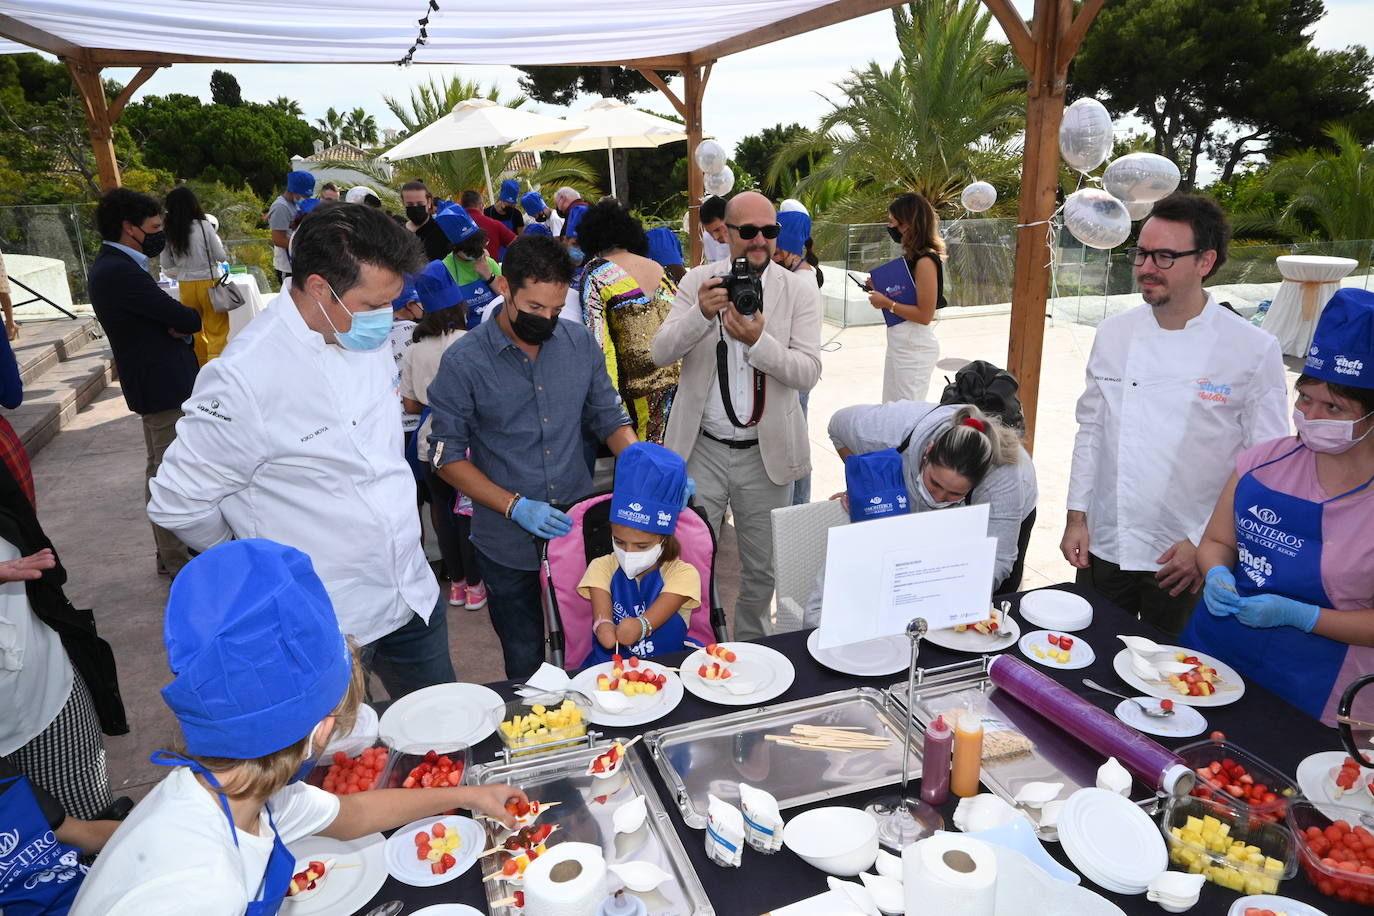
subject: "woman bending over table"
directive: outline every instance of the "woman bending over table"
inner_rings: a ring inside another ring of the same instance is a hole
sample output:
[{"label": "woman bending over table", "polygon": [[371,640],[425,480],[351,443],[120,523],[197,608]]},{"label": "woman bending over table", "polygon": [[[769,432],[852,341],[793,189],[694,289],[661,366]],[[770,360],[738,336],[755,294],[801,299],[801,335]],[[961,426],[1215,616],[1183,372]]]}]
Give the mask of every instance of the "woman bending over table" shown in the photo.
[{"label": "woman bending over table", "polygon": [[1374,671],[1374,455],[1374,294],[1354,289],[1338,292],[1322,313],[1297,391],[1294,421],[1299,435],[1268,442],[1242,452],[1212,515],[1196,558],[1207,579],[1203,599],[1180,638],[1184,644],[1214,655],[1328,725],[1335,725],[1335,706],[1343,689],[1355,678]]}]

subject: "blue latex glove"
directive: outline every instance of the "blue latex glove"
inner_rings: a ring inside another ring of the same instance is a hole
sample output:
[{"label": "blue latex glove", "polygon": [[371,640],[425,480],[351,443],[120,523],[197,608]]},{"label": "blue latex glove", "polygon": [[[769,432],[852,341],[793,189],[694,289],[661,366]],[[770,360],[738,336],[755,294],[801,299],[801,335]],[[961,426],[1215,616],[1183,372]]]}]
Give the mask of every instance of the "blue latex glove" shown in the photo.
[{"label": "blue latex glove", "polygon": [[545,502],[520,497],[512,513],[512,519],[528,532],[537,537],[547,539],[564,535],[571,531],[573,524],[569,516]]},{"label": "blue latex glove", "polygon": [[694,479],[689,476],[685,478],[685,482],[680,510],[685,510],[689,504],[691,497],[696,493],[696,485]]},{"label": "blue latex glove", "polygon": [[1235,579],[1229,568],[1218,565],[1207,571],[1204,598],[1209,612],[1215,616],[1223,617],[1235,614],[1240,608],[1241,599],[1237,592]]},{"label": "blue latex glove", "polygon": [[1261,594],[1241,599],[1236,616],[1239,621],[1251,627],[1264,628],[1283,626],[1291,626],[1310,633],[1318,620],[1320,613],[1319,607],[1275,594]]}]

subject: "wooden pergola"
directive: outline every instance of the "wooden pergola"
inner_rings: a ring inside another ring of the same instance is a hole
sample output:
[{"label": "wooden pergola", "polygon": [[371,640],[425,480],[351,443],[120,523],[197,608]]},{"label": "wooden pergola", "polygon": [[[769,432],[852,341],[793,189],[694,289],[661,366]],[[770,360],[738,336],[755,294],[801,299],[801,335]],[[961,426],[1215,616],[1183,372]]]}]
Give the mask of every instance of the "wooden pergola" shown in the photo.
[{"label": "wooden pergola", "polygon": [[[1033,446],[1047,299],[1050,256],[1044,224],[1054,213],[1059,161],[1058,132],[1063,115],[1068,65],[1105,0],[1085,0],[1075,15],[1072,0],[1034,0],[1033,19],[1027,24],[1008,0],[981,0],[1001,26],[1028,75],[1028,100],[1007,367],[1019,379],[1027,427],[1026,447]],[[113,128],[131,97],[158,69],[179,63],[264,63],[230,56],[210,57],[165,51],[84,47],[8,14],[0,14],[0,36],[59,57],[65,64],[80,95],[102,187],[119,187],[120,174],[113,143]],[[702,99],[714,62],[723,57],[899,5],[903,0],[834,0],[807,13],[759,27],[685,53],[612,61],[566,61],[565,65],[624,66],[636,69],[666,97],[686,123],[689,161],[703,136]],[[698,168],[688,168],[692,262],[700,259],[701,244],[697,206],[704,193],[704,177]],[[137,67],[138,71],[114,100],[107,99],[100,74],[103,69]],[[680,71],[684,80],[682,94],[673,92],[657,71]],[[361,61],[337,60],[336,64],[376,64],[375,60]]]}]

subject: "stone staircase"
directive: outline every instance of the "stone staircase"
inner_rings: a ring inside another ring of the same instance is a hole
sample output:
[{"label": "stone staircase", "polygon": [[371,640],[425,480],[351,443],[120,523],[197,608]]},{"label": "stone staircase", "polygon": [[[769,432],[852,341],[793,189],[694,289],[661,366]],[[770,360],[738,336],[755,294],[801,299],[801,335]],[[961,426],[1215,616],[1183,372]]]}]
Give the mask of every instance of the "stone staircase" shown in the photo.
[{"label": "stone staircase", "polygon": [[19,340],[13,343],[24,386],[24,401],[19,408],[2,412],[16,431],[30,457],[34,456],[115,378],[115,367],[111,351],[98,324],[93,318],[81,317],[76,320],[65,318],[42,321],[22,321]]}]

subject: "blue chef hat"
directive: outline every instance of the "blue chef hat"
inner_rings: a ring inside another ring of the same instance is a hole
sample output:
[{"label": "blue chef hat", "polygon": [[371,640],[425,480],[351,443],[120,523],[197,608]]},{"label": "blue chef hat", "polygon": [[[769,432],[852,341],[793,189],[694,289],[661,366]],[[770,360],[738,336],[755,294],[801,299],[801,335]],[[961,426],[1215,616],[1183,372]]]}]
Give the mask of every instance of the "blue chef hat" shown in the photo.
[{"label": "blue chef hat", "polygon": [[460,304],[463,300],[460,288],[444,263],[438,259],[429,263],[414,279],[414,286],[425,315]]},{"label": "blue chef hat", "polygon": [[671,534],[675,529],[678,514],[682,506],[687,475],[685,461],[676,453],[655,443],[637,442],[624,449],[618,457],[615,474],[615,485],[611,501],[610,522],[657,534]]},{"label": "blue chef hat", "polygon": [[404,308],[412,302],[420,300],[415,284],[413,276],[407,275],[404,279],[405,284],[400,295],[392,301],[392,308],[394,312]]},{"label": "blue chef hat", "polygon": [[580,223],[590,210],[586,205],[579,205],[569,211],[563,229],[564,236],[571,238],[576,238],[578,228]]},{"label": "blue chef hat", "polygon": [[1374,389],[1374,293],[1359,289],[1348,288],[1340,290],[1329,300],[1318,321],[1304,368],[1304,374],[1326,381],[1359,388]]},{"label": "blue chef hat", "polygon": [[684,261],[681,244],[675,232],[667,227],[659,227],[648,230],[646,234],[648,246],[648,256],[653,260],[663,266],[678,265],[684,265]]},{"label": "blue chef hat", "polygon": [[308,197],[313,195],[315,184],[315,177],[312,173],[302,170],[296,170],[288,173],[286,180],[286,191]]},{"label": "blue chef hat", "polygon": [[540,235],[552,237],[552,231],[546,223],[542,223],[535,222],[526,225],[522,233],[526,235]]},{"label": "blue chef hat", "polygon": [[297,208],[299,213],[303,215],[308,214],[316,208],[323,202],[319,198],[311,197],[298,202]]},{"label": "blue chef hat", "polygon": [[163,635],[174,680],[161,693],[180,723],[189,754],[246,760],[266,756],[298,742],[340,704],[352,675],[352,659],[329,598],[307,555],[295,549],[265,539],[226,542],[194,558],[173,581],[167,608]]},{"label": "blue chef hat", "polygon": [[537,191],[531,190],[525,194],[520,198],[520,202],[527,215],[534,217],[541,213],[548,208],[542,197]]},{"label": "blue chef hat", "polygon": [[776,248],[795,255],[805,255],[805,242],[811,237],[811,218],[807,213],[796,211],[785,211],[777,213],[777,220],[780,226],[780,232],[776,244]]},{"label": "blue chef hat", "polygon": [[895,448],[859,454],[853,454],[845,458],[845,471],[851,521],[856,522],[894,515],[907,514],[910,510],[908,494],[903,474],[902,458]]},{"label": "blue chef hat", "polygon": [[516,179],[507,179],[502,181],[501,188],[498,196],[500,201],[513,205],[516,204],[519,198],[519,181]]},{"label": "blue chef hat", "polygon": [[436,213],[434,219],[451,243],[456,245],[475,234],[480,229],[472,217],[464,208],[456,206],[450,206]]}]

